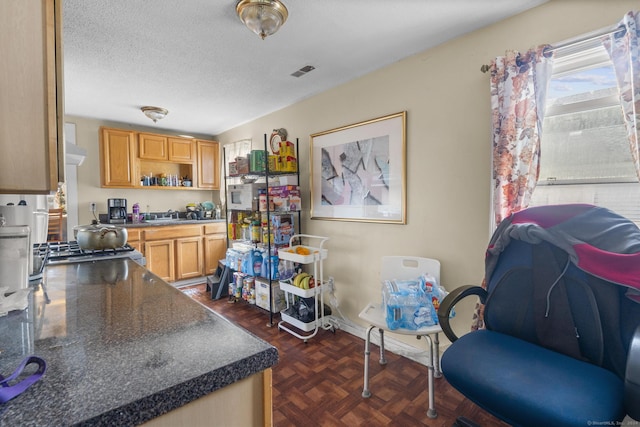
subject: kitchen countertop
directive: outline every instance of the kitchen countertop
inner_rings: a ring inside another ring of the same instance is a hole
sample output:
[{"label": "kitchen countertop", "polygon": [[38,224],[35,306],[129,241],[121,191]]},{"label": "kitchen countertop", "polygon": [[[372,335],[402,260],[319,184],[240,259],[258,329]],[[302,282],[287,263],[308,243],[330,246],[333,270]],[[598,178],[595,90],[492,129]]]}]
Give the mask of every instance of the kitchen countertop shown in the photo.
[{"label": "kitchen countertop", "polygon": [[45,267],[43,285],[34,285],[29,300],[29,307],[0,318],[0,373],[7,377],[27,355],[37,355],[46,360],[47,370],[43,377],[23,393],[7,403],[0,405],[0,425],[27,425],[50,426],[75,425],[136,425],[154,418],[235,382],[274,366],[278,360],[277,349],[200,304],[129,259],[117,259]]}]

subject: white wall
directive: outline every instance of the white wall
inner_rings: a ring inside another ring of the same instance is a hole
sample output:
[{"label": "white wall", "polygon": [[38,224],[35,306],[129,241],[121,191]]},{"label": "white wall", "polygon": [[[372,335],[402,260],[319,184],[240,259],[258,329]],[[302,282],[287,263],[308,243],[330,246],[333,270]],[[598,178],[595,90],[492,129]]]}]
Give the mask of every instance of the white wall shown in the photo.
[{"label": "white wall", "polygon": [[[490,184],[490,115],[489,76],[480,72],[480,67],[509,49],[524,50],[537,45],[560,42],[617,23],[626,12],[639,6],[637,1],[554,0],[535,9],[421,53],[383,69],[219,135],[219,141],[223,144],[246,138],[261,142],[264,134],[281,127],[287,128],[290,139],[300,138],[301,183],[304,197],[303,233],[328,236],[329,257],[325,265],[325,275],[335,276],[340,309],[351,321],[360,323],[358,314],[370,299],[380,301],[380,292],[378,259],[384,255],[411,255],[438,258],[442,264],[442,283],[449,289],[466,284],[478,284],[482,281],[484,253],[490,236],[489,222]],[[318,132],[398,112],[407,110],[407,190],[408,212],[406,225],[309,220],[309,135]],[[457,312],[456,331],[468,331],[473,305],[471,301]]]},{"label": "white wall", "polygon": [[[219,204],[219,192],[215,191],[130,189],[118,189],[100,188],[99,128],[103,126],[164,134],[170,134],[169,132],[121,123],[110,122],[71,116],[65,116],[65,122],[75,124],[76,132],[76,144],[87,150],[87,156],[82,165],[77,167],[78,187],[78,224],[89,224],[93,218],[88,206],[92,202],[96,202],[98,213],[106,214],[107,198],[126,198],[129,212],[134,203],[139,203],[143,212],[148,204],[151,211],[159,212],[171,209],[185,212],[187,203],[209,201]],[[211,135],[192,135],[198,138],[209,140],[214,140]],[[69,223],[69,228],[76,224]]]}]

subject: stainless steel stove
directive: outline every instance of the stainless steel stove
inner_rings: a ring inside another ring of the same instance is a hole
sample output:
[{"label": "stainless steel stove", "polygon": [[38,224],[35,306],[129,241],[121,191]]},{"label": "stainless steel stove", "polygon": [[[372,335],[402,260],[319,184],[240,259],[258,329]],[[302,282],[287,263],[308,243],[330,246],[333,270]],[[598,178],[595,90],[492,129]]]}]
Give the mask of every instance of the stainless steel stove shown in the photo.
[{"label": "stainless steel stove", "polygon": [[76,241],[69,241],[67,242],[50,242],[34,245],[34,249],[44,261],[46,265],[52,265],[67,264],[109,259],[129,258],[141,265],[146,265],[146,260],[141,253],[128,244],[118,248],[101,250],[87,250],[81,249]]}]

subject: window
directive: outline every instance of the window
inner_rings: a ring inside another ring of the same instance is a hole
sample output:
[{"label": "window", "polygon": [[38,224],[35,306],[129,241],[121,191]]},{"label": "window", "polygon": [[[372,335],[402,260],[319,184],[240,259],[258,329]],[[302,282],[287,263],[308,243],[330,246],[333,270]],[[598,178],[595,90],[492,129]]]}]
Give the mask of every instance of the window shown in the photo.
[{"label": "window", "polygon": [[566,203],[588,203],[608,208],[640,224],[640,186],[632,160],[624,124],[622,109],[619,104],[615,73],[608,55],[603,46],[597,42],[556,52],[547,97],[545,114],[542,129],[539,181],[533,194],[530,206]]}]

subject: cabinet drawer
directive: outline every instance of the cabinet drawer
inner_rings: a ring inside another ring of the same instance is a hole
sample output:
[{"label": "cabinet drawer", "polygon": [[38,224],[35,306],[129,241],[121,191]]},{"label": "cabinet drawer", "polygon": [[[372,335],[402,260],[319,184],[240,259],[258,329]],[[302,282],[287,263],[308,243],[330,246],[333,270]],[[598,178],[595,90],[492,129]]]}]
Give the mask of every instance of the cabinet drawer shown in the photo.
[{"label": "cabinet drawer", "polygon": [[146,241],[167,239],[175,239],[187,237],[197,237],[202,235],[202,225],[184,225],[182,226],[173,226],[155,227],[146,229],[144,233],[145,239]]},{"label": "cabinet drawer", "polygon": [[226,225],[223,221],[219,223],[205,224],[204,227],[204,234],[211,234],[226,233]]}]

